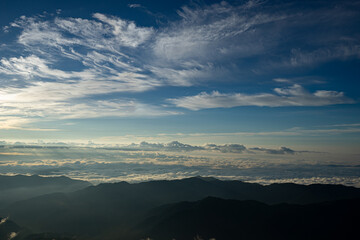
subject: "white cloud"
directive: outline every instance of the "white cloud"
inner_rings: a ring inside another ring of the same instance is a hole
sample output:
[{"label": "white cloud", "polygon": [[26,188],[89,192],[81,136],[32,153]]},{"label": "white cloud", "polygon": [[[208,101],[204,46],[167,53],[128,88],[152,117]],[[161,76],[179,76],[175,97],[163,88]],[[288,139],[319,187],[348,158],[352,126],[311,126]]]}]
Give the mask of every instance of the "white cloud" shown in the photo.
[{"label": "white cloud", "polygon": [[[209,5],[193,4],[183,7],[177,12],[181,20],[173,23],[168,28],[162,29],[155,36],[155,41],[153,45],[153,51],[157,58],[157,65],[165,68],[171,66],[173,72],[178,71],[180,76],[182,71],[195,69],[190,67],[186,68],[181,67],[184,62],[195,62],[201,65],[221,63],[222,67],[229,69],[235,65],[237,69],[244,72],[251,71],[257,72],[268,71],[272,72],[284,67],[312,67],[316,64],[337,60],[344,60],[360,57],[360,43],[354,30],[359,12],[348,3],[337,4],[331,3],[321,8],[298,8],[297,3],[291,3],[280,6],[264,1],[248,1],[241,5],[240,3],[232,4],[223,1],[216,4]],[[189,84],[189,79],[183,76],[184,85]],[[209,73],[208,69],[201,69],[205,74]],[[323,26],[320,31],[317,26]],[[192,84],[196,84],[196,81],[192,80]],[[347,26],[342,29],[338,26]]]},{"label": "white cloud", "polygon": [[15,232],[11,232],[9,235],[8,240],[14,239],[14,238],[19,234]]},{"label": "white cloud", "polygon": [[0,129],[18,129],[25,124],[29,123],[30,121],[30,120],[22,118],[16,117],[0,117]]},{"label": "white cloud", "polygon": [[[25,123],[27,117],[57,118],[61,115],[65,118],[78,118],[100,116],[154,116],[174,114],[178,113],[156,106],[131,98],[114,97],[109,99],[109,95],[150,91],[163,86],[191,86],[214,80],[233,78],[242,66],[236,61],[281,52],[291,54],[280,59],[281,63],[292,67],[326,61],[333,59],[347,59],[351,57],[359,57],[359,41],[351,36],[335,40],[325,48],[318,48],[316,44],[310,49],[298,49],[283,43],[283,33],[290,29],[316,25],[318,19],[312,18],[316,22],[311,25],[302,18],[317,13],[332,24],[330,17],[334,9],[321,12],[309,10],[303,14],[297,10],[288,11],[287,6],[276,11],[264,1],[249,1],[243,4],[230,4],[223,1],[217,4],[184,6],[177,12],[180,19],[157,29],[137,25],[135,22],[100,13],[96,13],[89,19],[44,15],[30,17],[22,16],[3,29],[8,32],[13,28],[21,29],[13,52],[19,51],[17,56],[3,57],[0,61],[0,75],[4,80],[0,90],[0,116],[23,118]],[[353,102],[341,92],[324,90],[310,93],[297,84],[289,88],[276,88],[274,93],[247,94],[211,92],[193,96],[170,99],[176,106],[196,110],[207,108],[245,106],[320,106]],[[343,8],[343,14],[337,18],[346,21],[352,18]],[[144,8],[138,4],[129,4],[131,8]],[[9,130],[11,126],[19,127],[20,123],[13,125],[5,124]],[[321,36],[316,35],[318,42],[324,40]],[[274,79],[278,82],[285,83],[285,79]],[[95,96],[104,100],[91,100]],[[242,81],[239,77],[234,81]],[[308,43],[314,44],[315,40]]]},{"label": "white cloud", "polygon": [[307,66],[321,63],[337,59],[344,60],[352,57],[356,58],[360,58],[360,44],[355,43],[351,43],[347,45],[343,43],[339,43],[331,48],[327,47],[317,49],[312,51],[308,51],[299,49],[292,49],[289,63],[293,66]]},{"label": "white cloud", "polygon": [[8,220],[8,217],[4,218],[3,217],[0,221],[0,225],[4,223]]},{"label": "white cloud", "polygon": [[146,40],[150,38],[153,33],[153,29],[145,27],[137,27],[134,22],[126,21],[116,17],[108,16],[103,14],[97,13],[93,15],[93,17],[103,22],[109,24],[112,28],[112,32],[115,37],[115,41],[116,41],[121,45],[132,47],[136,47],[141,44],[145,42]]},{"label": "white cloud", "polygon": [[[17,130],[36,131],[58,131],[58,129],[51,129],[39,128],[29,127],[29,123],[30,124],[35,121],[37,121],[35,119],[12,116],[3,116],[0,113],[0,130]],[[1,108],[0,106],[0,110],[4,110]],[[8,113],[4,114],[6,115]]]},{"label": "white cloud", "polygon": [[277,183],[292,183],[304,185],[317,184],[339,184],[347,186],[351,186],[359,188],[360,186],[360,178],[355,176],[343,177],[335,176],[333,177],[320,177],[298,178],[282,178],[278,179],[274,178],[273,179],[261,178],[250,180],[249,182],[262,184],[263,185],[267,185]]},{"label": "white cloud", "polygon": [[267,93],[253,94],[253,95],[237,93],[227,94],[214,91],[210,94],[203,92],[197,95],[171,99],[167,100],[177,106],[192,110],[196,110],[212,108],[228,108],[240,106],[265,106],[270,107],[293,106],[321,106],[337,104],[350,104],[355,102],[351,99],[345,97],[343,92],[321,90],[311,93],[298,84],[292,86],[287,88],[275,88],[274,90],[276,94]]},{"label": "white cloud", "polygon": [[222,69],[216,69],[210,64],[206,65],[202,65],[196,62],[190,62],[186,64],[179,64],[178,68],[168,67],[159,67],[147,66],[151,72],[157,76],[157,78],[162,79],[166,84],[174,86],[191,86],[195,84],[200,82],[204,82],[214,78],[219,75],[223,74]]},{"label": "white cloud", "polygon": [[[235,50],[237,54],[246,55],[250,52],[255,51],[255,45],[249,50],[251,43],[247,41],[249,36],[255,34],[250,30],[258,26],[265,23],[277,21],[284,18],[284,16],[270,15],[260,12],[256,13],[252,12],[248,12],[248,8],[244,6],[233,6],[225,2],[219,4],[215,4],[208,6],[197,6],[193,9],[185,5],[178,13],[182,20],[170,28],[158,35],[154,47],[154,52],[160,57],[170,60],[175,60],[204,57],[215,57],[220,53],[225,53],[224,48],[229,48],[228,54],[235,54],[233,51]],[[236,40],[237,44],[231,44],[230,40]],[[246,45],[242,46],[245,40]]]},{"label": "white cloud", "polygon": [[142,7],[141,4],[128,4],[128,7],[131,8],[141,8]]},{"label": "white cloud", "polygon": [[168,110],[149,104],[142,103],[133,99],[122,99],[94,100],[88,97],[95,95],[106,94],[114,92],[133,92],[144,91],[155,86],[156,82],[147,81],[142,79],[140,74],[123,73],[119,73],[118,79],[109,80],[103,79],[98,80],[86,79],[79,81],[74,81],[70,80],[55,82],[45,82],[41,81],[33,82],[29,85],[21,88],[10,87],[0,89],[1,110],[0,115],[8,118],[1,128],[18,128],[21,124],[29,122],[29,117],[44,117],[48,119],[63,118],[88,118],[110,116],[126,117],[127,116],[157,116],[179,114],[178,112]]},{"label": "white cloud", "polygon": [[191,145],[182,143],[178,141],[173,141],[165,144],[163,143],[151,143],[144,141],[140,142],[142,143],[137,144],[133,143],[125,147],[124,149],[133,149],[139,151],[143,150],[150,151],[158,151],[181,152],[204,151],[216,152],[227,153],[241,153],[246,152],[247,149],[244,145],[240,144],[206,144],[202,146]]},{"label": "white cloud", "polygon": [[210,5],[197,5],[185,6],[177,12],[181,20],[173,23],[167,28],[160,29],[158,33],[154,36],[154,42],[152,45],[152,49],[155,59],[150,69],[153,73],[163,78],[172,85],[187,86],[195,85],[204,80],[208,81],[212,81],[218,78],[225,78],[233,74],[233,70],[239,68],[233,63],[240,59],[258,55],[264,51],[265,45],[269,45],[268,41],[258,34],[263,32],[256,29],[261,27],[265,24],[274,23],[287,17],[282,14],[277,15],[275,14],[271,15],[260,11],[250,11],[248,4],[234,6],[222,1],[221,3]]},{"label": "white cloud", "polygon": [[[167,110],[151,105],[138,102],[134,100],[120,100],[114,99],[110,101],[104,100],[90,100],[86,102],[79,103],[67,102],[48,102],[41,100],[30,102],[20,102],[1,104],[0,108],[2,111],[0,114],[1,118],[0,119],[2,125],[0,129],[25,129],[24,125],[26,125],[32,122],[40,121],[39,118],[46,117],[46,120],[65,119],[90,118],[94,118],[112,116],[120,117],[139,116],[159,116],[180,114],[179,112]],[[18,115],[14,117],[8,115],[9,114]],[[37,128],[29,128],[34,130]]]},{"label": "white cloud", "polygon": [[63,79],[89,79],[87,78],[93,79],[97,77],[97,73],[87,70],[80,72],[73,72],[75,71],[68,72],[57,69],[53,69],[49,67],[50,63],[46,60],[34,55],[29,56],[25,57],[20,56],[19,58],[14,57],[9,59],[3,58],[0,61],[0,72],[9,75],[18,76],[22,76],[26,79],[34,79],[34,77],[56,79],[60,80]]},{"label": "white cloud", "polygon": [[22,16],[9,26],[23,29],[18,41],[25,46],[37,46],[41,45],[51,47],[57,47],[59,48],[67,46],[85,46],[92,49],[105,50],[119,50],[123,47],[136,47],[146,41],[153,33],[153,29],[146,27],[139,27],[133,22],[124,20],[113,16],[109,16],[99,13],[94,13],[93,18],[100,21],[77,18],[62,18],[58,17],[53,21],[44,20],[40,17],[28,17]]},{"label": "white cloud", "polygon": [[[68,118],[86,118],[110,116],[124,117],[131,116],[157,116],[179,114],[178,112],[170,111],[158,106],[142,103],[136,99],[114,98],[103,100],[94,100],[93,95],[102,96],[114,93],[127,92],[141,92],[151,90],[164,84],[160,81],[144,73],[144,69],[137,66],[140,62],[124,53],[139,46],[148,40],[155,31],[151,28],[136,26],[134,22],[123,20],[119,18],[96,13],[93,20],[77,18],[63,18],[57,17],[52,20],[46,20],[42,17],[28,17],[22,16],[10,25],[23,30],[17,40],[31,55],[5,58],[0,59],[0,74],[7,79],[12,78],[17,81],[8,81],[0,88],[1,98],[0,109],[0,116],[9,120],[3,120],[2,129],[24,129],[21,125],[26,125],[41,118],[49,119]],[[58,64],[66,58],[81,64],[76,70],[62,70]]]}]

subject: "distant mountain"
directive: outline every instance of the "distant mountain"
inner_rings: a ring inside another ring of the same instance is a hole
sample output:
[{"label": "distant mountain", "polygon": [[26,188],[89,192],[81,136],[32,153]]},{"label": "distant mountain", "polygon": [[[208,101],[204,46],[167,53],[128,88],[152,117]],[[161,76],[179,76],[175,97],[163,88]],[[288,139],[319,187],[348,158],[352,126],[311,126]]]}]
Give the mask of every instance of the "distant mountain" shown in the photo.
[{"label": "distant mountain", "polygon": [[85,181],[75,180],[63,176],[61,177],[42,177],[34,175],[32,176],[19,175],[11,176],[0,175],[0,208],[17,201],[23,200],[34,197],[50,193],[61,192],[70,192],[82,189],[91,185],[90,183]]},{"label": "distant mountain", "polygon": [[21,227],[11,220],[6,217],[7,218],[4,218],[0,217],[0,240],[23,240],[23,238],[29,234],[30,234],[30,231],[28,229]]},{"label": "distant mountain", "polygon": [[0,240],[77,240],[76,236],[72,236],[67,234],[45,233],[32,233],[29,229],[21,227],[11,220],[7,218],[1,218],[0,216]]},{"label": "distant mountain", "polygon": [[112,239],[116,236],[123,236],[122,240],[133,234],[135,226],[145,219],[152,210],[163,205],[185,201],[198,201],[209,196],[226,199],[245,200],[254,200],[268,204],[286,203],[291,204],[306,204],[345,199],[360,198],[360,189],[338,185],[318,185],[274,184],[265,186],[237,181],[222,181],[212,178],[195,177],[180,180],[164,181],[155,181],[133,184],[123,182],[93,186],[71,193],[63,193],[49,194],[18,202],[0,210],[0,214],[12,217],[16,222],[37,232],[48,232],[77,234],[87,240],[94,239]]},{"label": "distant mountain", "polygon": [[259,202],[252,201],[227,200],[210,197],[196,202],[183,202],[164,206],[153,211],[153,216],[147,218],[143,223],[138,225],[135,229],[141,229],[142,232],[132,239],[139,239],[149,237],[156,240],[166,240],[170,239],[183,240],[194,239],[197,235],[203,239],[214,239],[218,240],[225,239],[268,240],[272,239],[276,240],[287,239],[295,240],[312,239],[354,239],[358,234],[358,227],[360,223],[360,199],[343,200],[304,205],[297,205],[283,204],[270,206]]}]

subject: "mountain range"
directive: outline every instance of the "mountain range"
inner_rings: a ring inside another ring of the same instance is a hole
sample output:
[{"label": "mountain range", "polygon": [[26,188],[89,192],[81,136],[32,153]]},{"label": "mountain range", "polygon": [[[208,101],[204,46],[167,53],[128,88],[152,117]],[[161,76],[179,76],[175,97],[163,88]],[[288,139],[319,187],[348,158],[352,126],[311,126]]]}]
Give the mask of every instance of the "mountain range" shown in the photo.
[{"label": "mountain range", "polygon": [[23,200],[45,194],[59,192],[71,192],[82,189],[91,185],[89,182],[78,180],[71,179],[67,177],[62,176],[58,177],[42,177],[35,175],[30,176],[22,175],[16,175],[12,176],[0,175],[0,206],[4,207],[9,204],[18,201]]},{"label": "mountain range", "polygon": [[272,184],[267,186],[239,181],[223,181],[213,178],[193,177],[188,179],[154,181],[130,184],[126,182],[106,183],[95,186],[86,186],[82,189],[70,192],[54,192],[17,201],[0,208],[0,216],[8,216],[20,226],[24,226],[28,229],[40,239],[44,239],[48,236],[58,239],[99,239],[103,240],[123,239],[145,239],[149,237],[156,240],[169,239],[192,239],[198,235],[198,238],[212,239],[333,239],[354,232],[358,224],[360,189],[339,185],[324,185]]}]

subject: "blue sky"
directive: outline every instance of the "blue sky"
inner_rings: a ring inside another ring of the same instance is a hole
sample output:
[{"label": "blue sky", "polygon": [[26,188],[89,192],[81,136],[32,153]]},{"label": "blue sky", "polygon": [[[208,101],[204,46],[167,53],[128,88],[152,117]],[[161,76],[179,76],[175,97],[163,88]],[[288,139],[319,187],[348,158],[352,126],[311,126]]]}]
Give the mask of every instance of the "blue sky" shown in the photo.
[{"label": "blue sky", "polygon": [[323,151],[341,154],[351,154],[353,161],[359,158],[360,128],[359,88],[360,64],[360,1],[354,1],[174,1],[103,1],[0,1],[0,139],[10,144],[17,142],[35,143],[44,142],[86,143],[90,141],[107,145],[139,143],[143,141],[163,144],[173,141],[200,146],[210,143],[220,144],[240,144],[245,146],[278,149],[285,146],[298,151]]}]

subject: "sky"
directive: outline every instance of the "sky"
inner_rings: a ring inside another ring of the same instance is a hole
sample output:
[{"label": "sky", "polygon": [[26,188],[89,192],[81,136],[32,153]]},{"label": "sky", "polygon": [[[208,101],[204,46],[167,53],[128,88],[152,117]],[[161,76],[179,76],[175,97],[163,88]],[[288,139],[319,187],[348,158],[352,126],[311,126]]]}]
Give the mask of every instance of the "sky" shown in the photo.
[{"label": "sky", "polygon": [[[260,0],[240,1],[110,1],[38,1],[1,0],[0,5],[0,140],[3,147],[0,152],[0,163],[23,168],[1,170],[3,174],[18,172],[35,174],[39,169],[28,170],[30,165],[40,161],[47,169],[49,161],[63,161],[56,164],[77,164],[90,158],[98,164],[111,159],[118,159],[123,164],[129,153],[136,155],[136,165],[142,163],[164,166],[173,165],[190,168],[186,170],[172,169],[157,174],[173,174],[177,176],[199,174],[228,177],[277,175],[284,169],[307,169],[300,178],[313,178],[319,175],[308,169],[326,168],[325,178],[350,177],[358,179],[360,159],[360,106],[359,102],[360,50],[360,1],[265,1]],[[165,154],[169,159],[160,163],[156,154]],[[260,165],[270,174],[253,170]],[[220,167],[228,170],[221,172],[206,172]],[[206,164],[206,170],[192,169]],[[335,165],[347,168],[327,170]],[[99,175],[111,178],[119,173]],[[235,172],[247,168],[253,172]],[[89,153],[77,155],[86,148]]]}]

